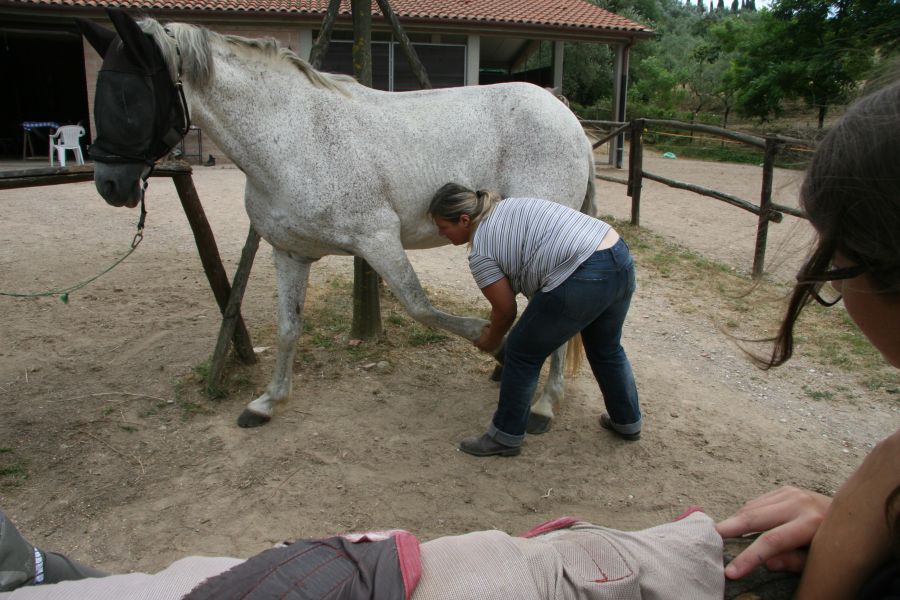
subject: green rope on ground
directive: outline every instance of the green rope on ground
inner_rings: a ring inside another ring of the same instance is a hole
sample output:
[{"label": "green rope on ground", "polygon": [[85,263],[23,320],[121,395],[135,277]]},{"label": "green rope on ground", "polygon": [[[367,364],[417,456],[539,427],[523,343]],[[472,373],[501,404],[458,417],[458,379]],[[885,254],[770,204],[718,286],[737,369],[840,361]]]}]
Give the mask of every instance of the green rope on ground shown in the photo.
[{"label": "green rope on ground", "polygon": [[70,293],[81,289],[116,267],[135,251],[143,236],[139,233],[135,238],[129,251],[113,263],[109,267],[93,277],[65,288],[50,290],[44,292],[24,293],[4,292],[0,290],[0,296],[18,297],[21,298],[54,296],[58,295],[60,300],[65,304],[68,304]]}]

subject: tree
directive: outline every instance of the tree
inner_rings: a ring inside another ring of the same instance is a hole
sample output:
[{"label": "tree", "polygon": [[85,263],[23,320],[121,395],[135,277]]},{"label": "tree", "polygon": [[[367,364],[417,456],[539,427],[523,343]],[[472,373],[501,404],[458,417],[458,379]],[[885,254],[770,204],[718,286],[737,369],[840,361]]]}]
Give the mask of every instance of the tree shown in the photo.
[{"label": "tree", "polygon": [[692,99],[691,112],[691,123],[695,122],[698,113],[704,109],[719,108],[723,109],[723,127],[727,127],[727,121],[733,104],[734,92],[732,87],[728,84],[729,80],[726,76],[732,67],[732,55],[713,43],[703,42],[696,46],[691,53],[686,72],[685,86],[688,90]]},{"label": "tree", "polygon": [[795,98],[801,99],[818,111],[819,128],[823,126],[829,106],[844,103],[872,65],[876,53],[875,36],[880,35],[896,42],[883,28],[872,26],[874,15],[884,17],[889,5],[897,6],[892,0],[776,0],[771,9],[759,12],[751,27],[746,27],[737,20],[730,19],[716,32],[717,38],[724,49],[736,52],[733,79],[738,88],[737,101],[739,111],[745,115],[764,119],[780,114],[784,100]]},{"label": "tree", "polygon": [[598,44],[580,43],[566,43],[564,53],[563,88],[568,99],[583,106],[595,105],[601,98],[612,96],[612,54],[608,46]]}]

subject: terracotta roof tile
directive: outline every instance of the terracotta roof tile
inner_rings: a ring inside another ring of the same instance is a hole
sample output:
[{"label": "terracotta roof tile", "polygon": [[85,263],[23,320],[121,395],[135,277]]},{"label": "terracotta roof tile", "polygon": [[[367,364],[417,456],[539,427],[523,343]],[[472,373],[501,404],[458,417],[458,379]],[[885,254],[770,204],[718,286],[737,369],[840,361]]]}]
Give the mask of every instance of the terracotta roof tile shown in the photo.
[{"label": "terracotta roof tile", "polygon": [[[583,0],[391,0],[391,6],[399,18],[448,21],[460,23],[473,22],[513,25],[550,26],[575,29],[650,32],[650,28],[610,12]],[[99,7],[114,6],[139,9],[201,10],[220,12],[273,12],[318,15],[325,15],[329,0],[11,0],[7,4],[29,4],[33,5]],[[350,15],[350,0],[342,0],[341,15]],[[373,1],[373,14],[380,15],[377,4]]]}]

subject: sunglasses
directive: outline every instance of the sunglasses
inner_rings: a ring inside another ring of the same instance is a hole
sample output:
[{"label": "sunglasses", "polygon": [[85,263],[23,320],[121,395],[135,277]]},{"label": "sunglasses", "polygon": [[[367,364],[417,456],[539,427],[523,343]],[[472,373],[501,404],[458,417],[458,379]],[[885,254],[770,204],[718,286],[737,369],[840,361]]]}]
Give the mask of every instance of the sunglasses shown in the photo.
[{"label": "sunglasses", "polygon": [[824,285],[830,282],[851,279],[863,274],[868,270],[862,264],[849,267],[839,268],[830,268],[819,274],[797,275],[798,283],[809,286],[809,294],[822,306],[829,307],[834,305],[841,300],[842,294],[833,287]]}]

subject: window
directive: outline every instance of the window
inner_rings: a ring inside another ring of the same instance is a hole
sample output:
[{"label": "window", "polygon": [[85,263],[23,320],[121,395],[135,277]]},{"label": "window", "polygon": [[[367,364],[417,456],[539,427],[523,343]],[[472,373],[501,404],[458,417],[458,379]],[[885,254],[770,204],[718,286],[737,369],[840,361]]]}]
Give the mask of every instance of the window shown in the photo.
[{"label": "window", "polygon": [[[466,48],[465,44],[413,43],[415,50],[434,88],[461,86],[465,84]],[[407,91],[421,89],[398,41],[372,41],[372,75],[374,88],[389,91]],[[352,50],[352,40],[332,39],[327,52],[322,62],[322,71],[353,75]]]}]

